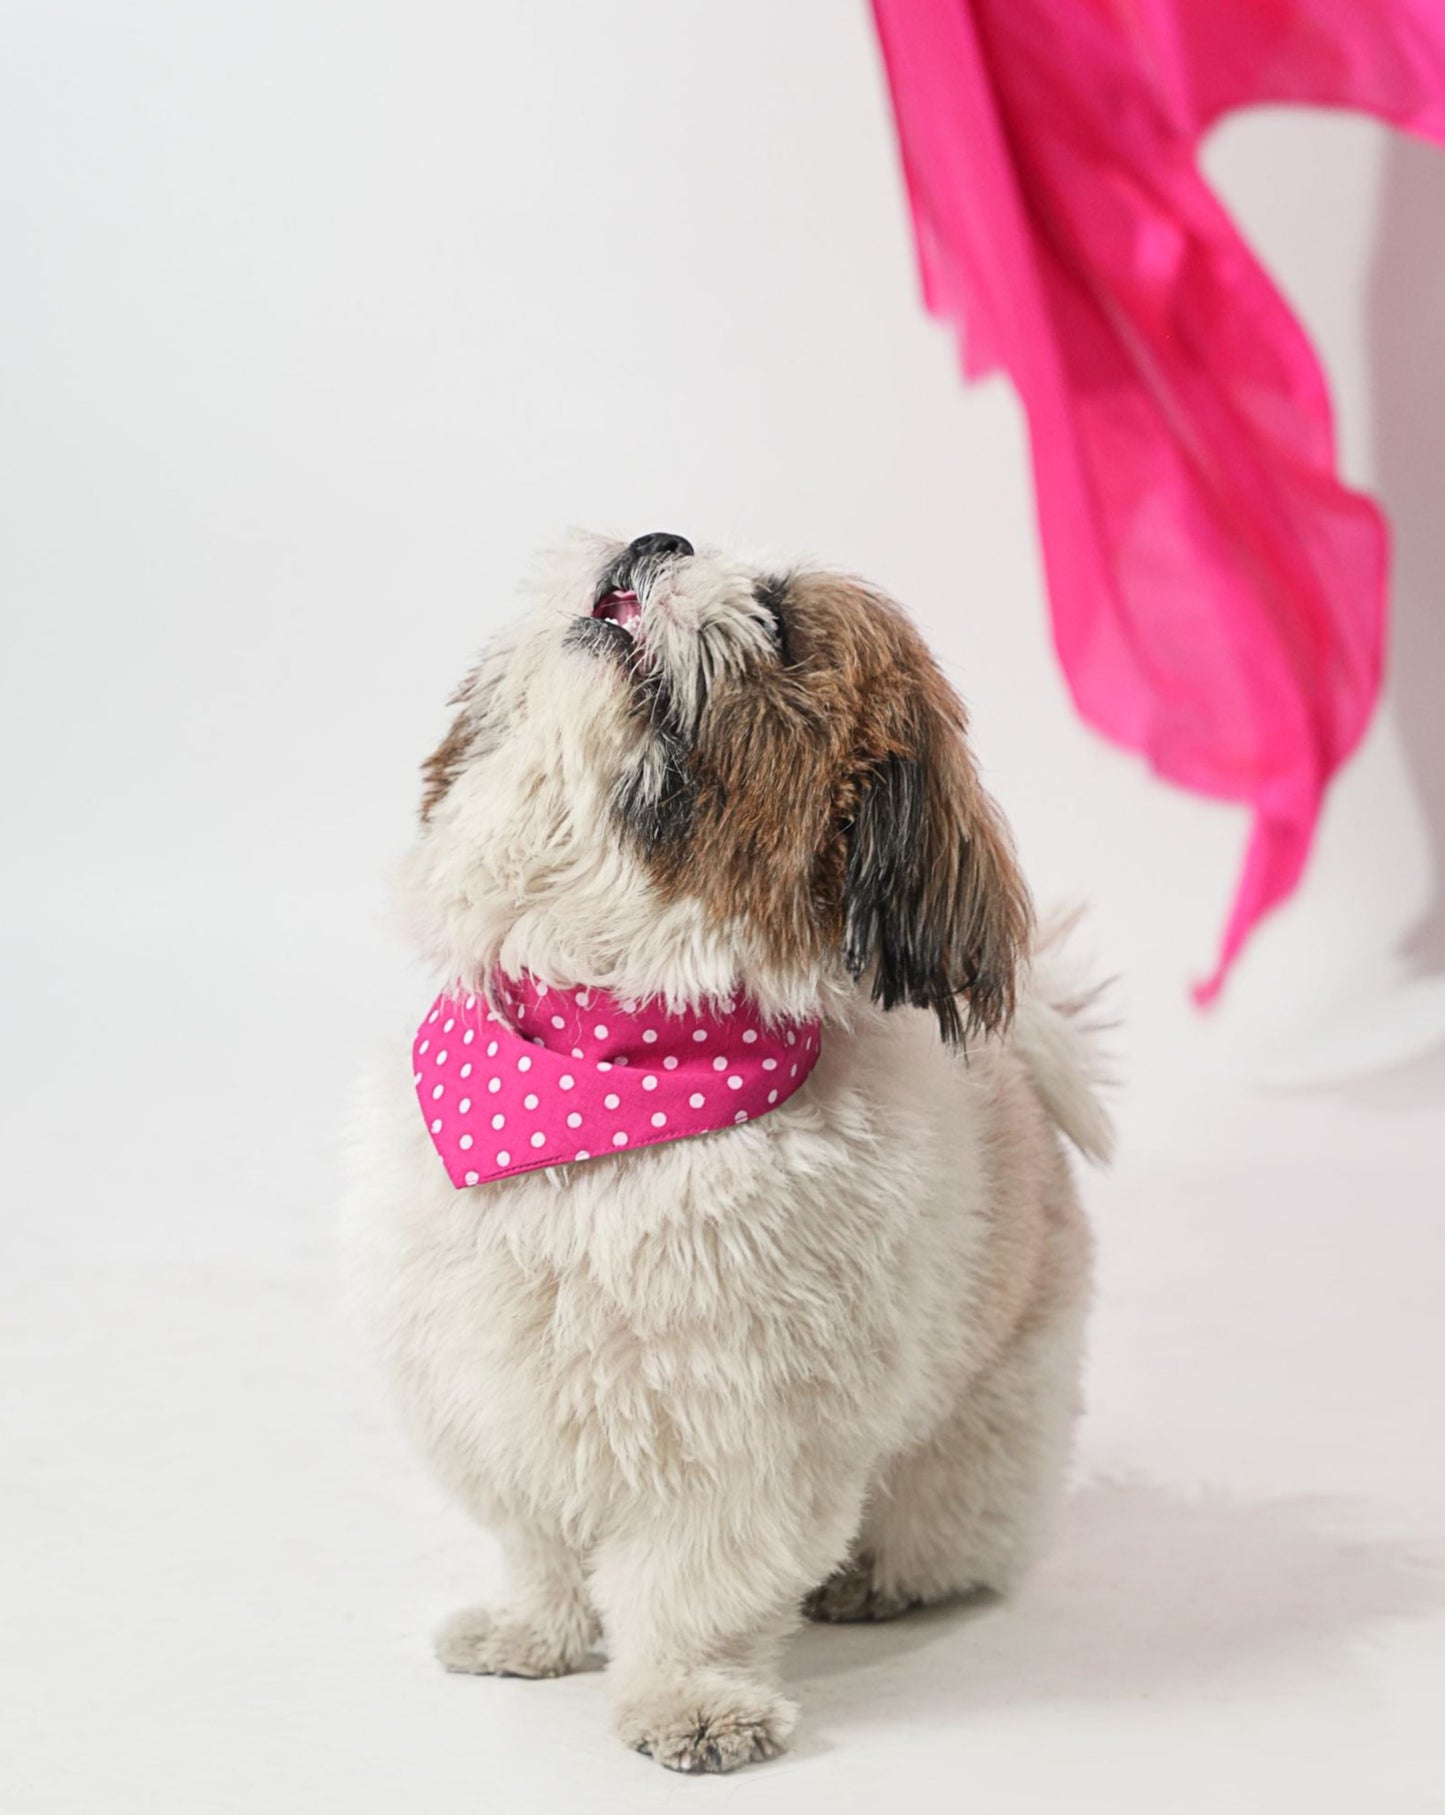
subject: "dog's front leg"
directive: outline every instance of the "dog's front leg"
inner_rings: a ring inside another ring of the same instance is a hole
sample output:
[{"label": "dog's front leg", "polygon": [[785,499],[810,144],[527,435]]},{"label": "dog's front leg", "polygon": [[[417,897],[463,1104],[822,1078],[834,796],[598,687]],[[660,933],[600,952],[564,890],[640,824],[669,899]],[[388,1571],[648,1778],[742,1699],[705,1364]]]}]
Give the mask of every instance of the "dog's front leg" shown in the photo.
[{"label": "dog's front leg", "polygon": [[501,1608],[472,1607],[461,1610],[441,1625],[433,1640],[439,1661],[451,1672],[548,1678],[576,1670],[598,1638],[598,1622],[588,1597],[580,1562],[560,1540],[530,1528],[514,1527],[499,1532],[510,1581],[510,1597]]},{"label": "dog's front leg", "polygon": [[680,1772],[721,1772],[782,1751],[796,1722],[798,1708],[779,1691],[777,1670],[784,1643],[799,1623],[801,1598],[842,1556],[856,1523],[863,1488],[849,1484],[822,1509],[803,1492],[784,1497],[759,1484],[734,1479],[728,1487],[679,1497],[600,1545],[590,1586],[607,1634],[616,1724],[623,1742]]}]

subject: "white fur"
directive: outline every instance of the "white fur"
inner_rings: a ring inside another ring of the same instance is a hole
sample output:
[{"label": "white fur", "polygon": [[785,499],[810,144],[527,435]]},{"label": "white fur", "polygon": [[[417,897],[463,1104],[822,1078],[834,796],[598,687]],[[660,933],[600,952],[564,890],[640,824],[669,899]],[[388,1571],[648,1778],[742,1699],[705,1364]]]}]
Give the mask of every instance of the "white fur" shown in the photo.
[{"label": "white fur", "polygon": [[[610,551],[592,544],[489,660],[493,707],[502,724],[436,809],[406,876],[410,923],[445,977],[484,981],[493,965],[682,1003],[749,989],[769,1008],[825,1014],[821,1059],[807,1086],[772,1115],[725,1132],[455,1192],[417,1113],[405,1036],[362,1102],[344,1236],[356,1286],[412,1430],[447,1488],[503,1542],[513,1582],[507,1606],[457,1615],[437,1637],[449,1669],[537,1676],[573,1669],[605,1633],[621,1737],[679,1769],[726,1769],[783,1747],[797,1715],[778,1687],[778,1657],[807,1596],[816,1618],[880,1615],[977,1587],[1008,1589],[1029,1561],[1060,1490],[1076,1406],[1090,1245],[1057,1129],[1094,1154],[1109,1142],[1067,986],[1041,967],[1023,980],[1014,1033],[959,1056],[944,1049],[931,1016],[871,1008],[838,976],[790,977],[740,929],[711,927],[696,902],[662,907],[607,819],[611,779],[632,748],[620,683],[559,641],[582,581]],[[721,624],[735,568],[700,561],[691,586]],[[679,636],[703,620],[686,596],[670,605]]]}]

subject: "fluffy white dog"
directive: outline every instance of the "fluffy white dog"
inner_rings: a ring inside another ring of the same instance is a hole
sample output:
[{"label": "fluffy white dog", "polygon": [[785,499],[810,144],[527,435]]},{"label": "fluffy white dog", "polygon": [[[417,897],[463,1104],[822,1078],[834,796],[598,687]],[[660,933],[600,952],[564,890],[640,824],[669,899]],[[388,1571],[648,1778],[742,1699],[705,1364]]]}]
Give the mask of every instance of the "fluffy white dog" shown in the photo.
[{"label": "fluffy white dog", "polygon": [[550,564],[530,610],[489,648],[456,697],[457,719],[427,767],[420,840],[404,877],[408,919],[440,979],[515,1043],[507,992],[518,982],[654,1014],[665,1034],[708,1014],[725,1030],[742,1005],[764,1029],[819,1029],[817,1065],[783,1098],[683,1139],[661,1134],[590,1157],[498,1153],[454,1181],[418,1097],[432,1076],[401,1052],[364,1101],[345,1231],[355,1279],[411,1427],[443,1482],[504,1545],[512,1589],[505,1605],[461,1611],[439,1631],[436,1650],[448,1670],[540,1677],[573,1670],[605,1634],[620,1737],[676,1770],[723,1771],[783,1748],[797,1716],[778,1686],[779,1653],[800,1619],[877,1619],[974,1589],[1008,1590],[1030,1560],[1061,1488],[1076,1410],[1091,1247],[1059,1131],[1093,1158],[1109,1148],[1078,991],[1032,939],[1029,902],[1000,819],[974,774],[961,706],[906,617],[875,590],[821,571],[766,575],[667,535],[630,543],[576,542]]}]

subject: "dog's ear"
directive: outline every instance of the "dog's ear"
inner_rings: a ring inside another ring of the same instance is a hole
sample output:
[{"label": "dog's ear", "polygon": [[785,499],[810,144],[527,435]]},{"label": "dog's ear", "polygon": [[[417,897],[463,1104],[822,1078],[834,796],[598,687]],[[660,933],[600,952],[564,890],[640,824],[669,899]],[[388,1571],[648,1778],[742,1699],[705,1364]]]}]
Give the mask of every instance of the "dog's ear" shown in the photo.
[{"label": "dog's ear", "polygon": [[447,703],[458,710],[440,743],[421,765],[423,784],[420,818],[424,827],[469,760],[495,747],[502,737],[496,701],[498,690],[493,662],[485,655],[461,682]]},{"label": "dog's ear", "polygon": [[905,1003],[933,1010],[945,1041],[957,1045],[972,1031],[991,1032],[1008,1024],[1014,1010],[1016,970],[1026,947],[1032,920],[1031,904],[1004,823],[977,776],[963,739],[963,713],[935,669],[928,677],[947,697],[931,701],[932,686],[909,704],[907,735],[891,739],[893,752],[867,761],[858,774],[847,839],[844,897],[843,955],[852,976],[873,971],[872,996],[886,1009]]}]

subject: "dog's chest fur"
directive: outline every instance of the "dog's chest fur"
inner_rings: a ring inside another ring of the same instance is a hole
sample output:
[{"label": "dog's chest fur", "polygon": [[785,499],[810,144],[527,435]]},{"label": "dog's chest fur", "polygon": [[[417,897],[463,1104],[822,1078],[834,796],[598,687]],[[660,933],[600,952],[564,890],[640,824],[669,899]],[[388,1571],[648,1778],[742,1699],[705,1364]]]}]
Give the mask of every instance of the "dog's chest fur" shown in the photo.
[{"label": "dog's chest fur", "polygon": [[412,1425],[450,1487],[488,1523],[526,1517],[587,1548],[642,1498],[686,1494],[705,1475],[719,1480],[781,1430],[798,1433],[781,1459],[802,1481],[826,1475],[831,1454],[886,1456],[923,1436],[964,1374],[988,1363],[1031,1291],[1043,1236],[1037,1213],[1015,1210],[1048,1198],[1041,1170],[1060,1162],[1032,1094],[1006,1049],[963,1060],[942,1050],[926,1017],[905,1012],[826,1034],[819,1066],[800,1095],[757,1124],[458,1193],[449,1185],[418,1117],[408,1071],[378,1081],[365,1112],[347,1242],[356,1281]]}]

